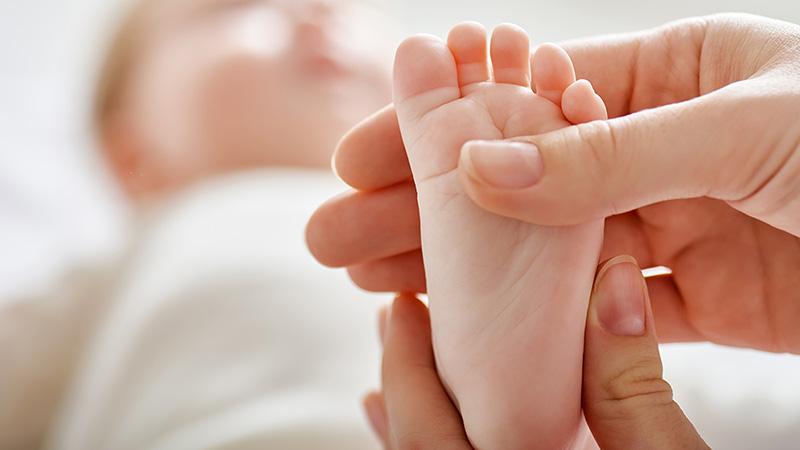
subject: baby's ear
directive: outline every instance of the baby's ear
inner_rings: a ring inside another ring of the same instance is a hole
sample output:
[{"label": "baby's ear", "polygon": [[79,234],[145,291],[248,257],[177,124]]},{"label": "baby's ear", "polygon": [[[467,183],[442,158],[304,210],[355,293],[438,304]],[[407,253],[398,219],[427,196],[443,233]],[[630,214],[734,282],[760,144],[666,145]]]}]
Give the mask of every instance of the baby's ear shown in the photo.
[{"label": "baby's ear", "polygon": [[149,152],[144,146],[141,137],[126,120],[117,114],[107,119],[103,128],[100,132],[98,144],[103,158],[114,177],[131,200],[136,201],[146,198],[153,187],[150,179],[153,175],[144,162]]}]

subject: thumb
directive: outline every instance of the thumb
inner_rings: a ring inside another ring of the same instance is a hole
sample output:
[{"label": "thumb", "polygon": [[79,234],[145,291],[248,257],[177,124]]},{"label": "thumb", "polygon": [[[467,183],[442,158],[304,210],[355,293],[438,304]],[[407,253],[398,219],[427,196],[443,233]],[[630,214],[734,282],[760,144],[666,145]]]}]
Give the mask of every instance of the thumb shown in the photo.
[{"label": "thumb", "polygon": [[662,377],[662,367],[647,288],[638,264],[631,256],[621,256],[611,260],[600,268],[591,301],[587,322],[585,340],[583,395],[583,407],[587,422],[601,449],[608,450],[638,448],[661,449],[707,449],[708,447],[673,399],[671,387]]},{"label": "thumb", "polygon": [[746,197],[750,188],[757,186],[759,173],[748,173],[765,162],[764,155],[769,150],[764,141],[765,130],[775,129],[775,123],[769,124],[769,115],[756,107],[762,99],[733,90],[722,90],[693,100],[636,113],[607,121],[597,121],[515,141],[469,141],[462,150],[459,170],[463,186],[472,199],[482,207],[495,213],[543,225],[571,225],[614,215],[666,200],[707,196],[732,201]]}]

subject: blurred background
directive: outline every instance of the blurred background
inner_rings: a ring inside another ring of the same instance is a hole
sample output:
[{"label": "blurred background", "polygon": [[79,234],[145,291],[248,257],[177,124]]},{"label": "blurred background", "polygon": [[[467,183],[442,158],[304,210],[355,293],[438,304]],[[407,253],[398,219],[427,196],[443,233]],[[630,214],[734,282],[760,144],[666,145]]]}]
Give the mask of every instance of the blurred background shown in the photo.
[{"label": "blurred background", "polygon": [[[28,0],[0,2],[0,250],[0,305],[5,299],[45,289],[65,268],[76,262],[99,259],[115,250],[125,232],[129,212],[120,200],[122,195],[98,159],[90,129],[90,102],[100,54],[124,2],[109,0]],[[677,397],[712,446],[743,449],[800,447],[800,361],[795,357],[723,349],[705,345],[664,347],[667,380],[683,380],[700,377],[713,381],[701,384],[675,382]],[[503,22],[515,22],[528,30],[536,42],[564,40],[583,36],[630,31],[652,27],[676,18],[728,11],[748,12],[799,23],[800,9],[796,0],[659,0],[644,2],[638,0],[478,1],[385,0],[373,2],[385,9],[395,26],[388,34],[392,45],[409,33],[423,32],[443,35],[455,22],[474,19],[490,26]]]},{"label": "blurred background", "polygon": [[[97,175],[96,153],[90,151],[92,143],[88,129],[89,103],[100,52],[125,0],[74,0],[68,4],[51,0],[30,0],[25,2],[1,2],[0,7],[0,55],[3,61],[0,76],[0,247],[15,257],[0,259],[0,297],[15,290],[37,288],[66,261],[89,256],[114,244],[125,211],[119,209],[114,188]],[[578,37],[643,29],[683,17],[729,11],[747,12],[794,22],[800,21],[800,9],[794,0],[659,0],[645,3],[634,0],[614,0],[599,2],[590,0],[544,1],[499,0],[488,3],[475,0],[451,1],[397,0],[378,0],[397,25],[390,38],[395,43],[405,34],[421,32],[444,35],[453,24],[463,20],[477,20],[489,26],[510,21],[525,27],[536,42],[565,40]]]}]

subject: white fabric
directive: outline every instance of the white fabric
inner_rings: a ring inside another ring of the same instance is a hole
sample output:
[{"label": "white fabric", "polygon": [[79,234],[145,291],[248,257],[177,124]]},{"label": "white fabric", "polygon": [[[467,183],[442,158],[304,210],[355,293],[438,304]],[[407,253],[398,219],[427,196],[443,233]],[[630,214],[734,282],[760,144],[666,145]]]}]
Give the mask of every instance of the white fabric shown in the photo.
[{"label": "white fabric", "polygon": [[380,299],[357,291],[342,272],[319,267],[304,247],[303,227],[313,207],[339,188],[330,175],[272,172],[258,172],[220,180],[187,194],[155,215],[144,227],[115,276],[103,311],[84,347],[76,352],[81,362],[47,446],[51,450],[221,449],[356,449],[377,448],[362,416],[358,398],[378,384],[378,349],[375,323]]}]

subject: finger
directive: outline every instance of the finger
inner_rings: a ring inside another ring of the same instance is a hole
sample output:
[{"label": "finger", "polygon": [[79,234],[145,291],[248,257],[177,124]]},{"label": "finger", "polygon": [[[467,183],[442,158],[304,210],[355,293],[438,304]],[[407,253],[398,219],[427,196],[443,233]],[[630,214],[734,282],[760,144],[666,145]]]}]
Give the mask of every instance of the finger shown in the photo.
[{"label": "finger", "polygon": [[378,392],[373,392],[364,397],[362,403],[371,428],[385,448],[389,449],[388,420],[386,415],[384,399],[382,394]]},{"label": "finger", "polygon": [[[684,300],[672,276],[660,276],[646,279],[648,286],[656,324],[656,329],[659,342],[697,342],[708,340],[689,322],[687,310]],[[643,223],[636,212],[607,218],[606,222],[603,248],[601,253],[600,260],[609,260],[615,256],[623,254],[632,256],[645,267],[657,266],[662,263],[653,257],[648,238],[644,231]]]},{"label": "finger", "polygon": [[645,283],[638,265],[629,255],[610,260],[600,268],[591,300],[585,338],[583,397],[583,408],[588,423],[600,447],[608,450],[638,448],[663,449],[683,448],[704,449],[708,447],[673,399],[671,387],[662,378],[663,370],[655,334],[653,317]]},{"label": "finger", "polygon": [[659,342],[664,343],[693,342],[700,342],[709,341],[689,322],[686,306],[680,292],[671,276],[646,279],[655,321],[655,329]]},{"label": "finger", "polygon": [[646,78],[636,76],[640,47],[647,41],[654,32],[638,32],[626,34],[587,39],[583,39],[565,42],[558,44],[569,55],[574,68],[576,79],[585,79],[590,81],[599,95],[605,100],[610,117],[619,117],[627,115],[634,111],[638,105],[631,101],[637,88],[637,81],[640,85]]},{"label": "finger", "polygon": [[387,187],[411,178],[411,172],[393,104],[390,105],[361,122],[342,139],[335,152],[333,162],[336,173],[343,181],[355,189],[370,191]]},{"label": "finger", "polygon": [[645,267],[650,267],[659,265],[658,261],[653,257],[648,236],[642,221],[637,213],[630,213],[610,217],[606,219],[602,250],[600,256],[601,261],[610,259],[621,254],[631,255]]},{"label": "finger", "polygon": [[405,449],[466,449],[470,448],[459,413],[453,405],[439,379],[436,369],[431,341],[430,320],[427,309],[420,301],[412,297],[406,296],[396,300],[391,310],[383,362],[383,388],[389,422],[390,440],[394,448]]},{"label": "finger", "polygon": [[[503,146],[496,142],[471,142],[464,146],[459,167],[462,183],[469,196],[480,206],[495,213],[542,225],[572,225],[631,211],[640,207],[666,200],[707,196],[723,200],[735,200],[746,193],[752,174],[767,151],[761,138],[771,119],[756,112],[764,109],[759,103],[767,100],[732,87],[696,100],[634,114],[624,118],[579,125],[528,139],[530,146],[522,146],[516,141]],[[538,164],[507,164],[505,161],[532,161]]]},{"label": "finger", "polygon": [[348,267],[349,274],[354,283],[366,291],[377,292],[426,293],[426,281],[421,250],[416,250],[411,252],[353,266]]},{"label": "finger", "polygon": [[311,253],[323,264],[333,267],[343,267],[380,259],[412,251],[420,248],[419,212],[414,184],[409,182],[373,192],[350,192],[330,200],[316,211],[309,221],[306,232],[306,240]]},{"label": "finger", "polygon": [[[648,277],[647,282],[654,314],[659,342],[697,342],[708,340],[689,322],[686,306],[672,276]],[[658,266],[664,262],[653,257],[648,238],[644,231],[643,223],[636,212],[612,217],[606,220],[604,240],[600,258],[601,261],[609,260],[618,254],[630,255],[644,267],[651,267]]]},{"label": "finger", "polygon": [[[698,95],[699,74],[701,51],[709,22],[708,18],[692,18],[669,23],[651,30],[585,39],[574,40],[560,44],[572,59],[577,77],[589,80],[606,103],[610,117],[619,117],[648,108],[652,108],[693,98]],[[664,67],[672,67],[668,76],[664,76]]]}]

